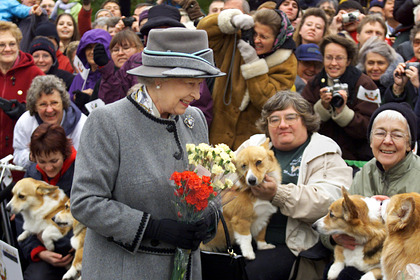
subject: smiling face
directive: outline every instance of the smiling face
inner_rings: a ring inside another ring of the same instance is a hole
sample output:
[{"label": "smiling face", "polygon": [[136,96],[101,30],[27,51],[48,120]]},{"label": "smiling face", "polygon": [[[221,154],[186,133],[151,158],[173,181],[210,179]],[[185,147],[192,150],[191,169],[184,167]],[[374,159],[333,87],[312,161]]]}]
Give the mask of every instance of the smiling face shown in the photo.
[{"label": "smiling face", "polygon": [[275,36],[271,28],[267,25],[262,24],[258,22],[255,22],[254,29],[254,41],[255,49],[257,54],[260,55],[267,53],[271,51],[273,47],[275,39]]},{"label": "smiling face", "polygon": [[359,35],[359,32],[356,36],[360,44],[360,48],[370,37],[376,36],[382,40],[385,40],[385,31],[382,26],[379,22],[372,22],[374,23],[367,22],[363,27]]},{"label": "smiling face", "polygon": [[15,62],[18,56],[19,52],[19,50],[16,38],[8,31],[4,32],[0,32],[0,65],[5,68],[11,68],[12,66]]},{"label": "smiling face", "polygon": [[282,2],[279,7],[279,10],[283,11],[287,16],[290,21],[292,21],[296,19],[298,11],[298,6],[296,2],[292,0],[286,0]]},{"label": "smiling face", "polygon": [[312,78],[321,71],[323,66],[321,62],[315,61],[298,61],[297,70],[297,75],[304,79],[306,82]]},{"label": "smiling face", "polygon": [[44,73],[48,73],[53,63],[53,59],[49,52],[43,50],[40,50],[33,52],[32,57],[33,55],[35,65],[39,67]]},{"label": "smiling face", "polygon": [[94,48],[96,44],[88,44],[85,49],[85,53],[86,59],[90,66],[95,69],[97,65],[96,64],[93,57],[94,55]]},{"label": "smiling face", "polygon": [[205,79],[185,78],[171,78],[167,79],[156,79],[155,84],[150,87],[160,87],[147,89],[155,105],[160,113],[162,118],[166,118],[170,115],[183,115],[191,102],[200,98],[200,85]]},{"label": "smiling face", "polygon": [[297,112],[292,106],[286,109],[281,111],[276,111],[271,114],[268,118],[281,118],[280,122],[276,126],[268,125],[268,130],[273,146],[277,149],[283,151],[287,151],[292,150],[298,147],[304,143],[308,139],[308,134],[307,129],[303,122],[302,117],[298,116],[296,120],[287,121],[285,120],[291,118],[288,116],[296,116]]},{"label": "smiling face", "polygon": [[67,15],[64,15],[60,17],[58,22],[57,23],[57,32],[60,39],[65,41],[66,40],[70,40],[73,35],[74,31],[74,27],[73,22],[71,16]]},{"label": "smiling face", "polygon": [[59,151],[55,151],[48,154],[44,153],[35,157],[35,160],[40,168],[46,173],[49,178],[54,178],[61,170],[64,162],[64,158],[63,154]]},{"label": "smiling face", "polygon": [[[409,141],[409,134],[406,121],[385,118],[376,121],[372,129],[371,143],[370,146],[372,150],[373,154],[377,161],[381,163],[385,171],[387,171],[398,163],[405,158],[407,151],[408,153],[411,149]],[[384,139],[379,139],[373,135],[378,132],[382,132],[384,131],[387,133]],[[400,139],[394,139],[391,137],[391,133],[399,134],[405,136]]]},{"label": "smiling face", "polygon": [[61,124],[63,116],[63,103],[60,94],[57,90],[53,89],[51,94],[42,93],[40,97],[36,103],[36,111],[43,122],[50,124]]},{"label": "smiling face", "polygon": [[325,23],[323,19],[319,17],[313,16],[308,16],[305,20],[305,21],[302,25],[300,30],[299,33],[301,36],[302,40],[302,44],[306,44],[311,43],[319,44],[321,41],[324,34],[324,31]]},{"label": "smiling face", "polygon": [[382,75],[384,74],[387,69],[389,65],[389,64],[385,57],[379,54],[371,52],[368,52],[366,56],[365,65],[366,73],[371,79],[375,81],[379,80]]},{"label": "smiling face", "polygon": [[351,63],[348,59],[346,49],[342,46],[335,43],[331,43],[325,46],[324,55],[324,64],[325,70],[330,77],[334,79],[339,77],[346,71],[346,67]]},{"label": "smiling face", "polygon": [[139,52],[139,50],[133,46],[131,46],[128,42],[124,42],[122,47],[120,44],[116,44],[111,50],[111,57],[114,63],[117,68],[121,68],[126,61],[133,55],[137,52]]}]

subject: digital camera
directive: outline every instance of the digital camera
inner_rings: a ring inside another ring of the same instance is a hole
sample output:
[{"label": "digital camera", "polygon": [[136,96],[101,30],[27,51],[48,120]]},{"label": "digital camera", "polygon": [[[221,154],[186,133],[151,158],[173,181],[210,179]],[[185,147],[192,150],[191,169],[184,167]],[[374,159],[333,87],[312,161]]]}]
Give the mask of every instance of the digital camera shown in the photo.
[{"label": "digital camera", "polygon": [[344,100],[340,93],[337,91],[341,90],[345,90],[347,93],[348,89],[348,84],[344,83],[339,83],[341,82],[337,79],[334,79],[334,83],[333,86],[330,86],[326,87],[328,92],[332,92],[332,99],[330,103],[334,108],[340,107],[344,104]]},{"label": "digital camera", "polygon": [[125,17],[127,18],[123,18],[122,20],[124,24],[125,27],[131,27],[134,22],[135,21],[137,20],[133,17]]},{"label": "digital camera", "polygon": [[420,63],[420,62],[407,62],[406,65],[405,70],[409,69],[410,66],[413,66],[419,69]]},{"label": "digital camera", "polygon": [[349,13],[343,14],[342,15],[342,23],[348,23],[357,21],[360,14],[360,12],[358,11],[354,11]]}]

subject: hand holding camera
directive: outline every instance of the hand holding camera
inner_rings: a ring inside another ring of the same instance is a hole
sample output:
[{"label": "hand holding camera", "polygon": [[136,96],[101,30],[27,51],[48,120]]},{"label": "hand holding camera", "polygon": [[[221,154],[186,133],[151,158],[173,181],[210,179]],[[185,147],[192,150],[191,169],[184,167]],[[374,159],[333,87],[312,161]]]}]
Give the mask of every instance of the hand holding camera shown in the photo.
[{"label": "hand holding camera", "polygon": [[414,87],[419,88],[420,85],[419,80],[419,71],[420,63],[418,62],[408,62],[406,63],[402,63],[398,64],[398,65],[394,71],[394,94],[398,95],[402,93],[407,82],[410,80]]},{"label": "hand holding camera", "polygon": [[334,79],[334,83],[333,86],[328,86],[321,89],[320,94],[322,104],[324,108],[329,109],[330,106],[334,107],[337,113],[340,113],[347,102],[348,94],[348,85],[345,83],[340,83],[339,79]]}]

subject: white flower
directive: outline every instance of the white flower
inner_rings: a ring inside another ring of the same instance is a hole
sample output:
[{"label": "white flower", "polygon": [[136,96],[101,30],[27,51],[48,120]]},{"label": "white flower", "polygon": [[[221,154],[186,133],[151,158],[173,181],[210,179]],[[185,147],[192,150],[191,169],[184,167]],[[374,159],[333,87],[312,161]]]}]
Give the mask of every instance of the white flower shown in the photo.
[{"label": "white flower", "polygon": [[211,173],[217,175],[222,174],[224,172],[223,168],[218,165],[214,164],[212,168]]},{"label": "white flower", "polygon": [[193,144],[186,144],[186,149],[188,153],[189,153],[193,151],[194,151],[195,147],[195,145]]},{"label": "white flower", "polygon": [[229,179],[225,179],[224,185],[226,186],[224,187],[231,188],[233,186],[233,182]]}]

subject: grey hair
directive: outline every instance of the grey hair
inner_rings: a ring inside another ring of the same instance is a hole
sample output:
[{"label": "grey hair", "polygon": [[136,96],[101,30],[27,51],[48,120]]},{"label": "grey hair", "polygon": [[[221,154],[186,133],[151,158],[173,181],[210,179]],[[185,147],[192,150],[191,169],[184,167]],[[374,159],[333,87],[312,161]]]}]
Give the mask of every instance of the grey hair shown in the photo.
[{"label": "grey hair", "polygon": [[316,7],[320,7],[323,3],[332,3],[333,6],[336,12],[338,11],[338,1],[336,0],[322,0],[320,1],[319,1],[317,5],[316,6]]},{"label": "grey hair", "polygon": [[305,99],[298,93],[287,90],[278,92],[269,99],[264,105],[262,109],[261,116],[256,123],[257,128],[266,134],[267,137],[269,137],[268,126],[268,118],[273,112],[277,111],[281,111],[291,107],[300,115],[305,126],[309,134],[311,134],[318,131],[320,126],[320,118],[318,114],[313,110],[313,106]]},{"label": "grey hair", "polygon": [[[242,1],[242,5],[243,13],[245,14],[249,14],[250,12],[250,6],[247,0],[240,0]],[[226,0],[223,2],[227,3],[232,0]]]},{"label": "grey hair", "polygon": [[420,5],[418,5],[414,8],[413,12],[414,16],[414,22],[416,22],[420,20],[420,19],[417,18],[417,13],[418,13],[420,9]]},{"label": "grey hair", "polygon": [[44,94],[49,95],[53,94],[53,89],[59,92],[62,101],[63,109],[66,110],[70,107],[70,97],[68,92],[67,92],[65,84],[63,80],[53,75],[44,75],[42,76],[38,76],[33,79],[30,87],[27,93],[26,102],[26,107],[32,117],[36,112],[37,114],[36,104],[40,97]]},{"label": "grey hair", "polygon": [[372,124],[372,128],[370,134],[370,142],[372,142],[373,130],[374,132],[375,124],[378,122],[376,121],[384,120],[395,121],[393,120],[400,121],[401,121],[407,125],[407,129],[409,138],[407,139],[411,139],[411,137],[410,128],[407,120],[400,112],[393,110],[385,110],[381,112],[375,117],[375,118]]},{"label": "grey hair", "polygon": [[367,40],[359,52],[359,62],[357,66],[361,71],[365,71],[365,66],[366,58],[368,53],[375,53],[380,55],[384,57],[388,62],[388,64],[392,64],[393,61],[397,59],[397,55],[395,50],[391,47],[384,41],[375,36],[373,36]]},{"label": "grey hair", "polygon": [[108,27],[108,18],[106,17],[100,17],[102,18],[95,19],[95,20],[92,24],[92,29],[94,29],[104,27]]}]

